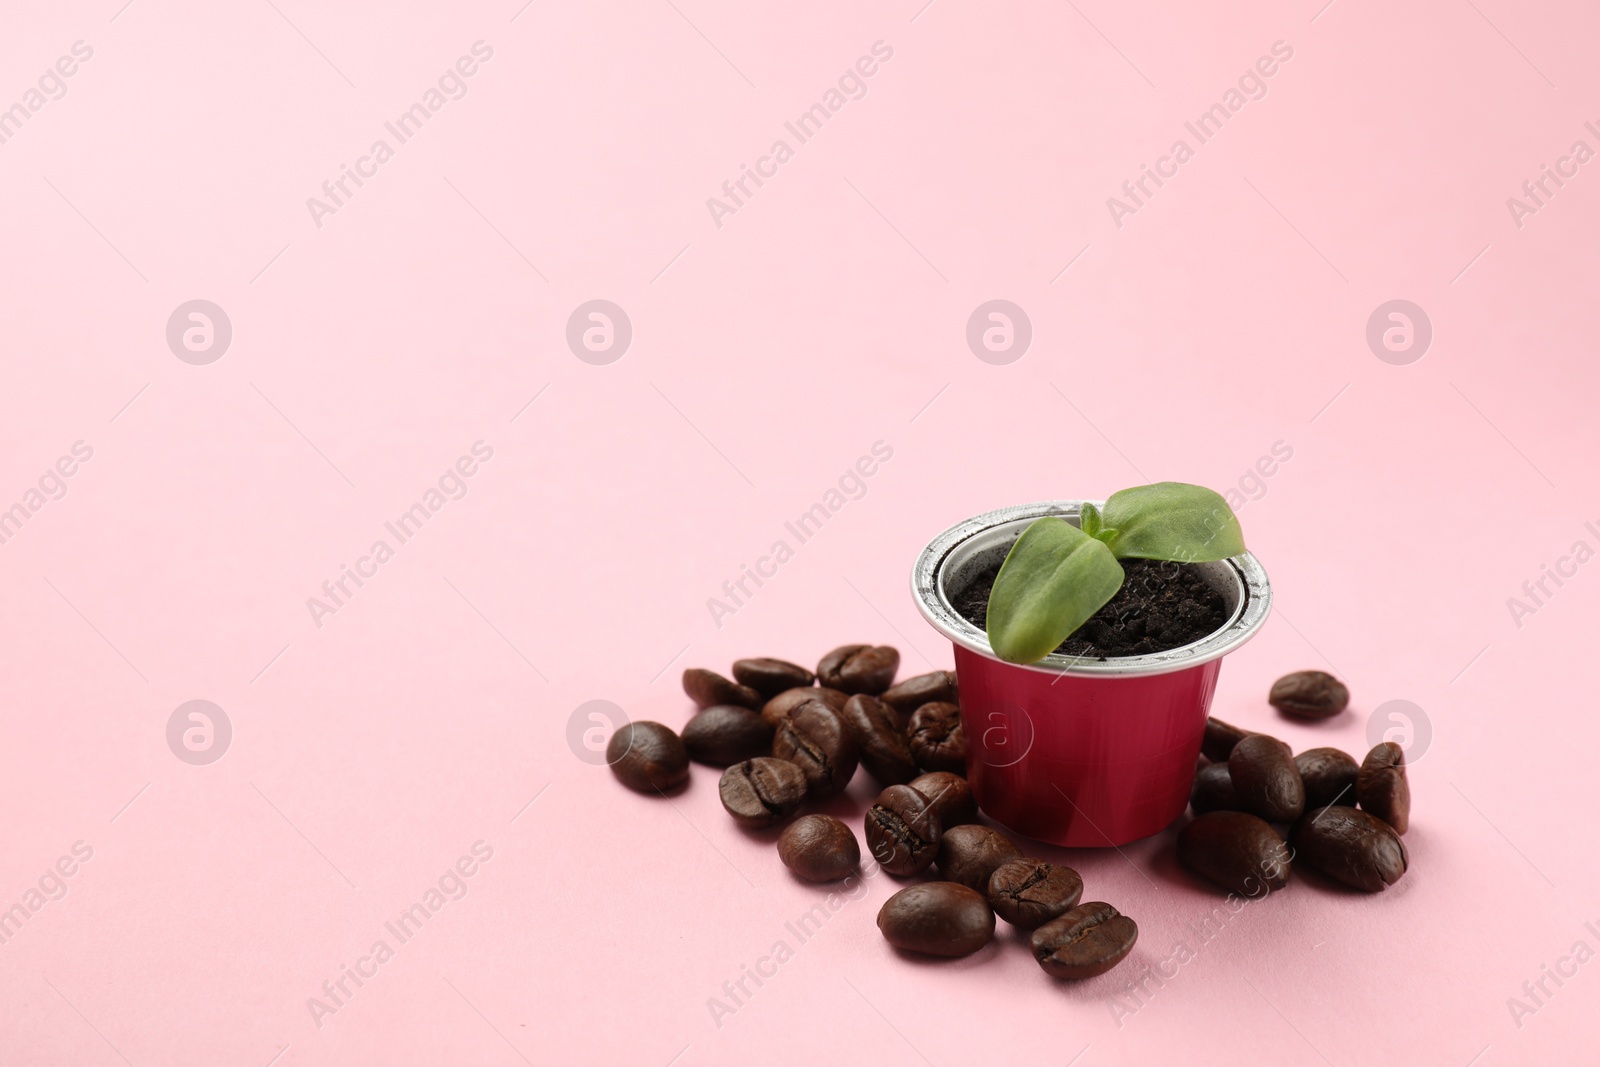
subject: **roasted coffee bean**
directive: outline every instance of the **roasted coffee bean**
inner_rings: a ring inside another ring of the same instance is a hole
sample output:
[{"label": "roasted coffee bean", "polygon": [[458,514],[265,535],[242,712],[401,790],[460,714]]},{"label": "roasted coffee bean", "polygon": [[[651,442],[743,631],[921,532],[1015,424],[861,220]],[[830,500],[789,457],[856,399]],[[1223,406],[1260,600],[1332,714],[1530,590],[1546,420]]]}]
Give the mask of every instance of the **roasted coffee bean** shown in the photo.
[{"label": "roasted coffee bean", "polygon": [[723,806],[740,825],[750,829],[762,829],[778,824],[796,811],[807,796],[809,785],[801,769],[789,761],[763,755],[734,765],[724,772],[719,784],[719,793]]},{"label": "roasted coffee bean", "polygon": [[1325,747],[1305,751],[1295,756],[1295,763],[1301,774],[1305,790],[1305,810],[1309,811],[1333,804],[1355,806],[1357,802],[1356,788],[1358,768],[1352,757],[1339,749]]},{"label": "roasted coffee bean", "polygon": [[909,716],[923,704],[935,702],[958,703],[958,693],[955,671],[935,671],[902,680],[883,692],[880,698],[903,715]]},{"label": "roasted coffee bean", "polygon": [[732,664],[734,679],[739,683],[755,690],[768,700],[791,688],[812,686],[815,680],[813,672],[806,668],[781,659],[763,657],[739,659]]},{"label": "roasted coffee bean", "polygon": [[863,693],[874,695],[880,694],[891,686],[899,664],[899,652],[890,646],[846,645],[835,649],[822,658],[816,672],[819,684],[837,689],[850,694]]},{"label": "roasted coffee bean", "polygon": [[976,799],[967,780],[958,774],[942,771],[924,773],[908,784],[928,798],[939,815],[942,826],[947,829],[953,826],[976,822],[978,813]]},{"label": "roasted coffee bean", "polygon": [[1214,718],[1208,718],[1202,745],[1202,754],[1212,762],[1226,763],[1234,746],[1245,737],[1251,736],[1252,732],[1243,730]]},{"label": "roasted coffee bean", "polygon": [[806,775],[812,797],[823,798],[843,791],[854,774],[858,763],[858,750],[854,735],[838,713],[818,701],[804,706],[778,727],[773,744],[772,755],[796,763]]},{"label": "roasted coffee bean", "polygon": [[1268,702],[1284,714],[1298,719],[1320,720],[1336,715],[1348,705],[1349,696],[1347,688],[1333,676],[1319,670],[1296,671],[1278,679],[1271,688]]},{"label": "roasted coffee bean", "polygon": [[669,791],[689,780],[689,756],[679,736],[666,726],[652,721],[638,721],[622,725],[614,732],[607,745],[606,757],[613,773],[624,785],[636,791],[647,794]]},{"label": "roasted coffee bean", "polygon": [[1410,794],[1405,768],[1404,750],[1394,742],[1383,742],[1373,748],[1367,755],[1358,771],[1356,794],[1361,808],[1389,824],[1397,834],[1405,834],[1409,824]]},{"label": "roasted coffee bean", "polygon": [[786,690],[765,703],[761,710],[762,717],[775,729],[807,701],[819,700],[835,711],[841,711],[850,696],[835,689],[819,687],[798,687]]},{"label": "roasted coffee bean", "polygon": [[1180,832],[1176,851],[1181,862],[1196,873],[1224,888],[1251,897],[1258,897],[1283,887],[1289,882],[1291,854],[1280,837],[1266,821],[1250,813],[1233,811],[1214,811],[1197,817]]},{"label": "roasted coffee bean", "polygon": [[778,848],[781,861],[799,877],[811,882],[831,882],[847,877],[855,870],[860,858],[858,841],[846,824],[831,815],[812,814],[800,817],[783,830],[778,839]]},{"label": "roasted coffee bean", "polygon": [[834,685],[830,678],[836,681],[839,668],[852,656],[873,647],[866,644],[847,644],[833,649],[823,656],[819,662],[815,673],[820,685]]},{"label": "roasted coffee bean", "polygon": [[702,763],[723,767],[770,753],[774,731],[756,712],[736,705],[712,705],[692,717],[682,730],[681,737],[690,758]]},{"label": "roasted coffee bean", "polygon": [[940,875],[943,879],[960,883],[980,892],[986,892],[994,871],[1004,863],[1021,857],[1020,851],[1010,839],[989,827],[977,824],[969,824],[950,828],[943,833],[939,845],[937,863]]},{"label": "roasted coffee bean", "polygon": [[897,712],[876,698],[865,694],[859,694],[851,697],[844,707],[843,716],[855,735],[860,751],[860,763],[879,782],[886,785],[907,783],[918,774],[917,768],[912,756]]},{"label": "roasted coffee bean", "polygon": [[1389,824],[1364,811],[1342,806],[1331,806],[1308,814],[1291,831],[1290,843],[1294,850],[1295,859],[1349,886],[1371,892],[1381,891],[1401,878],[1408,867],[1408,855],[1402,840]]},{"label": "roasted coffee bean", "polygon": [[763,708],[764,700],[754,689],[739,684],[713,671],[692,667],[683,672],[682,683],[685,693],[702,709],[716,705],[730,704],[745,707],[758,712]]},{"label": "roasted coffee bean", "polygon": [[980,949],[993,938],[995,915],[982,895],[968,887],[954,883],[937,881],[914,885],[897,892],[884,903],[877,917],[877,923],[886,940],[897,948],[930,955],[949,957],[965,956]]},{"label": "roasted coffee bean", "polygon": [[958,773],[965,772],[967,745],[959,707],[952,703],[934,702],[922,706],[912,715],[908,729],[911,754],[919,767],[925,771],[948,771]]},{"label": "roasted coffee bean", "polygon": [[1271,822],[1292,822],[1300,817],[1305,807],[1304,784],[1287,745],[1273,737],[1258,734],[1244,738],[1234,748],[1228,759],[1228,767],[1235,795],[1241,807]]},{"label": "roasted coffee bean", "polygon": [[931,865],[936,857],[942,829],[936,810],[924,795],[907,785],[892,785],[880,794],[865,816],[864,826],[867,845],[873,857],[888,874],[904,877],[919,873]]},{"label": "roasted coffee bean", "polygon": [[905,734],[905,724],[896,711],[875,697],[865,694],[858,694],[848,698],[841,715],[855,734],[860,750],[860,763],[880,782],[886,785],[907,783],[918,773]]},{"label": "roasted coffee bean", "polygon": [[1197,769],[1191,793],[1191,806],[1196,815],[1219,810],[1239,810],[1241,806],[1235,794],[1227,763],[1211,763]]},{"label": "roasted coffee bean", "polygon": [[1138,931],[1135,922],[1104,902],[1092,902],[1080,905],[1035,930],[1031,939],[1031,948],[1034,956],[1044,970],[1053,976],[1066,979],[1085,979],[1105,973],[1127,956],[1137,941]]},{"label": "roasted coffee bean", "polygon": [[1032,930],[1060,916],[1077,905],[1082,895],[1083,883],[1078,873],[1070,867],[1055,865],[1040,860],[1024,858],[1009,861],[996,868],[988,883],[987,898],[998,916],[1019,929]]}]

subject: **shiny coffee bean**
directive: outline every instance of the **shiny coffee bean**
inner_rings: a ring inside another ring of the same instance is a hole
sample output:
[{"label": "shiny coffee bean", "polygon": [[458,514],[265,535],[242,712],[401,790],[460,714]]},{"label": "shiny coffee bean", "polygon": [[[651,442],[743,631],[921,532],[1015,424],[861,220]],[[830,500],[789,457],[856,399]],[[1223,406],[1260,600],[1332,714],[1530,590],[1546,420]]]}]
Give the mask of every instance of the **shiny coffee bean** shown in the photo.
[{"label": "shiny coffee bean", "polygon": [[1213,718],[1208,718],[1202,745],[1202,754],[1208,759],[1214,762],[1225,763],[1237,743],[1252,733]]},{"label": "shiny coffee bean", "polygon": [[1404,750],[1394,742],[1383,742],[1373,748],[1367,755],[1358,771],[1356,794],[1361,808],[1389,824],[1397,834],[1405,834],[1409,824],[1410,794],[1405,768]]},{"label": "shiny coffee bean", "polygon": [[1292,672],[1278,679],[1271,688],[1268,702],[1282,713],[1295,718],[1311,720],[1325,719],[1337,714],[1348,705],[1349,696],[1347,688],[1333,676],[1318,670]]},{"label": "shiny coffee bean", "polygon": [[1186,826],[1178,836],[1177,853],[1180,861],[1194,872],[1228,890],[1250,897],[1258,897],[1287,886],[1291,871],[1291,854],[1273,828],[1261,818],[1245,812],[1214,811],[1199,816]]},{"label": "shiny coffee bean", "polygon": [[886,940],[898,949],[944,957],[961,957],[976,951],[992,940],[995,924],[994,914],[982,895],[968,887],[949,882],[929,882],[908,887],[896,893],[885,902],[877,916],[877,923]]},{"label": "shiny coffee bean", "polygon": [[1031,938],[1031,948],[1034,956],[1044,970],[1053,976],[1066,979],[1085,979],[1105,973],[1127,956],[1137,941],[1138,931],[1135,922],[1104,902],[1092,902],[1080,905],[1035,930]]},{"label": "shiny coffee bean", "polygon": [[764,702],[761,696],[755,690],[737,683],[713,671],[691,667],[683,672],[682,683],[685,693],[702,709],[716,705],[730,704],[744,707],[760,712]]},{"label": "shiny coffee bean", "polygon": [[779,835],[778,848],[781,861],[800,878],[813,882],[828,882],[843,879],[854,871],[860,859],[859,844],[846,823],[830,815],[810,814],[795,820]]},{"label": "shiny coffee bean", "polygon": [[928,798],[940,817],[941,825],[947,829],[953,826],[976,822],[978,814],[976,799],[967,780],[958,774],[942,771],[923,773],[908,784]]},{"label": "shiny coffee bean", "polygon": [[843,710],[843,717],[854,733],[860,750],[860,763],[879,782],[886,785],[907,783],[918,774],[897,712],[876,698],[864,693],[850,697]]},{"label": "shiny coffee bean", "polygon": [[614,775],[628,788],[647,794],[670,791],[686,782],[689,777],[689,756],[681,739],[668,727],[652,721],[638,721],[622,725],[614,732],[607,745],[606,758]]},{"label": "shiny coffee bean", "polygon": [[1239,810],[1241,806],[1235,794],[1227,763],[1209,763],[1197,769],[1191,793],[1191,807],[1196,815],[1219,810]]},{"label": "shiny coffee bean", "polygon": [[904,877],[919,873],[931,865],[936,857],[942,828],[936,811],[924,795],[907,785],[892,785],[880,794],[865,816],[864,826],[867,845],[872,856],[888,874]]},{"label": "shiny coffee bean", "polygon": [[1295,756],[1295,763],[1301,774],[1305,790],[1305,810],[1310,811],[1335,803],[1354,807],[1357,801],[1356,787],[1358,766],[1351,756],[1335,748],[1324,747],[1308,750]]},{"label": "shiny coffee bean", "polygon": [[723,767],[770,753],[774,731],[756,712],[736,705],[712,705],[692,717],[681,732],[682,741],[691,759],[706,764]]},{"label": "shiny coffee bean", "polygon": [[1289,840],[1297,861],[1352,887],[1370,892],[1382,891],[1402,878],[1408,866],[1408,855],[1401,838],[1389,824],[1364,811],[1342,806],[1331,806],[1308,814],[1294,827]]},{"label": "shiny coffee bean", "polygon": [[1242,808],[1272,822],[1293,822],[1301,816],[1305,807],[1304,785],[1287,744],[1267,735],[1257,734],[1242,739],[1234,748],[1228,759],[1228,767],[1235,794]]},{"label": "shiny coffee bean", "polygon": [[1078,873],[1070,867],[1051,864],[1044,861],[1024,858],[1009,861],[996,868],[988,883],[987,898],[997,915],[1015,927],[1032,930],[1060,916],[1077,905],[1082,897],[1083,883]]},{"label": "shiny coffee bean", "polygon": [[732,671],[735,681],[756,691],[765,699],[770,699],[791,688],[811,686],[815,680],[813,672],[806,668],[784,660],[764,657],[739,659],[732,664]]},{"label": "shiny coffee bean", "polygon": [[880,694],[891,686],[899,664],[899,652],[890,646],[846,645],[831,651],[820,661],[816,672],[819,684],[851,694],[862,693],[873,695]]},{"label": "shiny coffee bean", "polygon": [[866,644],[848,644],[832,649],[820,659],[815,674],[820,685],[833,685],[837,678],[839,669],[848,658],[872,647]]},{"label": "shiny coffee bean", "polygon": [[952,703],[934,702],[922,706],[912,715],[908,729],[911,754],[919,767],[925,771],[948,771],[956,773],[965,772],[967,745],[959,707]]},{"label": "shiny coffee bean", "polygon": [[843,791],[854,774],[858,763],[858,751],[854,735],[838,714],[820,702],[813,702],[803,707],[779,726],[774,737],[772,755],[796,763],[807,777],[812,798],[824,798]]},{"label": "shiny coffee bean", "polygon": [[1004,863],[1021,857],[1021,852],[1013,842],[1003,834],[984,825],[968,824],[946,829],[941,838],[936,862],[941,877],[985,893],[994,871]]},{"label": "shiny coffee bean", "polygon": [[809,784],[800,768],[789,761],[763,755],[731,766],[724,773],[719,783],[719,795],[724,808],[740,825],[750,829],[764,829],[783,821],[798,809],[808,793]]},{"label": "shiny coffee bean", "polygon": [[786,690],[765,703],[761,709],[761,716],[776,730],[783,720],[789,717],[802,705],[808,701],[819,700],[835,711],[841,711],[850,696],[837,690],[819,687],[797,687]]},{"label": "shiny coffee bean", "polygon": [[922,704],[935,702],[958,703],[958,693],[955,671],[935,671],[902,680],[883,692],[880,699],[908,718]]}]

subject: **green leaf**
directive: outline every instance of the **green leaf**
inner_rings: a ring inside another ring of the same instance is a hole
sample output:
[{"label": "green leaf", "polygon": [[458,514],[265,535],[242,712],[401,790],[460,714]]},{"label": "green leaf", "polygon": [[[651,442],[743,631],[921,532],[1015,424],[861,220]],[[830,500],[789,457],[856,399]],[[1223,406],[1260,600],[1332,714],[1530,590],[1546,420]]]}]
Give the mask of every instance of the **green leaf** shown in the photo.
[{"label": "green leaf", "polygon": [[1102,527],[1101,514],[1097,506],[1090,502],[1084,501],[1080,507],[1080,528],[1082,532],[1092,537],[1098,537]]},{"label": "green leaf", "polygon": [[1219,561],[1246,551],[1243,536],[1236,516],[1221,495],[1205,487],[1175,482],[1162,482],[1115,492],[1104,505],[1101,522],[1117,532],[1108,543],[1117,558],[1143,558],[1194,562]]},{"label": "green leaf", "polygon": [[1050,653],[1117,593],[1125,577],[1108,546],[1058,517],[1044,517],[1033,522],[1014,543],[997,576],[988,603],[987,632],[996,656],[1009,662],[1024,663],[1037,661]]},{"label": "green leaf", "polygon": [[1084,501],[1080,506],[1080,521],[1079,528],[1086,534],[1100,541],[1110,544],[1118,532],[1113,528],[1109,528],[1104,525],[1102,514],[1098,507],[1091,502]]}]

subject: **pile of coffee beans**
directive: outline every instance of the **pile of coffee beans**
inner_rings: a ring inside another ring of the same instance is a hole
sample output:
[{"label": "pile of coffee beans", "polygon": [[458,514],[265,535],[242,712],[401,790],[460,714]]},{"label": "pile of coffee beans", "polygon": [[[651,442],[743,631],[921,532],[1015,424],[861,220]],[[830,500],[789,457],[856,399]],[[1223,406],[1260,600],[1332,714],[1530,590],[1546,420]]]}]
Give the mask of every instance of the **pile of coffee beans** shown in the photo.
[{"label": "pile of coffee beans", "polygon": [[[1072,868],[1028,857],[1004,834],[979,822],[977,803],[963,772],[967,749],[955,672],[935,671],[894,683],[900,656],[893,647],[852,644],[829,651],[813,670],[777,658],[742,659],[732,664],[732,678],[696,667],[683,672],[683,688],[699,709],[679,734],[656,722],[624,724],[610,739],[606,758],[618,780],[639,793],[669,793],[688,782],[690,760],[724,768],[718,792],[735,823],[753,832],[783,826],[776,843],[780,861],[801,880],[823,883],[845,879],[860,869],[861,846],[850,826],[831,814],[800,812],[806,803],[824,801],[843,792],[861,767],[883,787],[863,818],[866,846],[879,869],[898,879],[928,878],[894,893],[876,918],[885,940],[904,951],[947,957],[968,956],[993,940],[997,917],[1030,934],[1031,951],[1043,970],[1056,978],[1081,979],[1105,973],[1130,953],[1139,935],[1136,923],[1105,902],[1081,903],[1084,882]],[[1257,898],[1287,886],[1293,866],[1301,863],[1352,888],[1377,893],[1406,873],[1410,796],[1403,749],[1390,741],[1375,746],[1361,763],[1337,748],[1314,748],[1296,755],[1278,738],[1208,719],[1191,797],[1194,818],[1177,835],[1177,855],[1188,869],[1229,891]],[[1349,704],[1347,687],[1322,671],[1302,671],[1280,678],[1268,701],[1286,716],[1316,720],[1335,716]]]},{"label": "pile of coffee beans", "polygon": [[1004,834],[979,822],[977,804],[965,777],[966,744],[954,671],[934,671],[895,683],[900,654],[893,647],[851,644],[825,654],[814,671],[778,658],[741,659],[732,665],[731,678],[696,667],[683,672],[683,688],[699,709],[679,734],[659,723],[640,721],[623,726],[611,737],[606,757],[619,781],[641,793],[667,793],[687,783],[690,760],[724,768],[719,787],[720,802],[739,826],[756,831],[783,826],[776,843],[780,861],[799,878],[813,882],[835,882],[856,872],[862,860],[860,843],[849,825],[827,813],[800,813],[805,803],[824,801],[844,791],[860,767],[884,788],[864,817],[863,833],[871,856],[880,869],[896,878],[931,878],[903,888],[884,903],[876,921],[886,941],[904,951],[944,957],[968,956],[992,941],[998,917],[1031,935],[1031,951],[1043,970],[1057,978],[1080,979],[1102,974],[1128,956],[1138,938],[1136,923],[1104,902],[1081,903],[1083,879],[1071,868],[1028,857]]},{"label": "pile of coffee beans", "polygon": [[[1179,860],[1199,875],[1230,891],[1256,897],[1285,887],[1293,864],[1304,864],[1348,886],[1373,893],[1396,883],[1407,871],[1409,857],[1401,838],[1409,826],[1410,795],[1403,750],[1391,741],[1377,744],[1359,765],[1349,754],[1332,747],[1313,748],[1294,756],[1287,744],[1269,735],[1245,731],[1215,719],[1209,719],[1191,798],[1195,818],[1177,836]],[[1285,711],[1287,704],[1327,695],[1326,683],[1304,678],[1321,672],[1301,672],[1281,680],[1272,690],[1273,702]],[[1343,685],[1323,674],[1337,689],[1337,702],[1341,709],[1348,698]]]}]

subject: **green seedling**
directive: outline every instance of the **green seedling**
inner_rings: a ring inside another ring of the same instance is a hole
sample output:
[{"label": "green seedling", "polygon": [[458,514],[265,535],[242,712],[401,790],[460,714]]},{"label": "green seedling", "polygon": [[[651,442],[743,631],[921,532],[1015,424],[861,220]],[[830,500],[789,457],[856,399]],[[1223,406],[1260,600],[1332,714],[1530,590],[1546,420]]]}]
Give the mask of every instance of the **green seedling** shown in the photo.
[{"label": "green seedling", "polygon": [[1011,663],[1032,663],[1049,654],[1116,595],[1126,577],[1119,559],[1140,558],[1190,563],[1223,560],[1246,551],[1238,520],[1221,495],[1205,487],[1175,482],[1163,482],[1116,491],[1101,508],[1085,503],[1077,527],[1056,515],[1038,519],[1014,542],[995,580],[988,603],[987,634],[996,656]]}]

